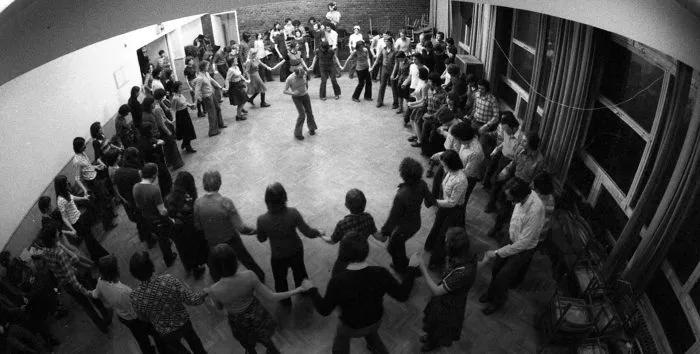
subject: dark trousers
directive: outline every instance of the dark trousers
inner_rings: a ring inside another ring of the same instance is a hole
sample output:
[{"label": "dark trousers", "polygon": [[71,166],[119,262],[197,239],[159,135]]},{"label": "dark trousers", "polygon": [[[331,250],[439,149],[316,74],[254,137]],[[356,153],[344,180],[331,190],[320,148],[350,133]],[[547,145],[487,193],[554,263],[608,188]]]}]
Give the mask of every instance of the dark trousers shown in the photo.
[{"label": "dark trousers", "polygon": [[73,226],[76,231],[77,235],[83,239],[91,259],[96,265],[100,258],[109,254],[96,239],[93,234],[89,223],[85,214],[82,214],[78,220]]},{"label": "dark trousers", "polygon": [[4,329],[6,333],[4,335],[6,344],[4,348],[5,349],[4,353],[10,354],[31,353],[40,353],[42,354],[50,352],[42,342],[33,333],[21,326],[14,324],[8,326]]},{"label": "dark trousers", "polygon": [[393,102],[393,106],[398,106],[398,94],[397,87],[391,79],[391,74],[390,70],[385,70],[381,76],[380,86],[378,92],[377,104],[383,104],[385,93],[387,86],[390,86],[392,92]]},{"label": "dark trousers", "polygon": [[326,90],[327,82],[328,78],[330,78],[334,92],[335,96],[340,96],[341,90],[336,77],[336,73],[334,67],[329,69],[322,69],[320,72],[321,76],[320,93],[320,98],[326,98]]},{"label": "dark trousers", "polygon": [[359,99],[360,94],[363,88],[365,89],[364,98],[371,101],[372,95],[372,82],[368,68],[364,70],[358,70],[357,73],[358,79],[358,83],[352,96],[355,99]]},{"label": "dark trousers", "polygon": [[485,183],[490,183],[491,187],[492,187],[489,195],[489,199],[488,206],[494,206],[496,202],[498,197],[507,181],[508,180],[499,180],[498,177],[499,173],[511,162],[511,159],[505,157],[499,152],[492,160],[486,172],[484,179]]},{"label": "dark trousers", "polygon": [[149,230],[144,221],[139,211],[131,204],[126,203],[123,204],[125,212],[130,220],[135,223],[137,228],[139,240],[142,242],[148,242],[150,245],[156,242],[153,235],[149,234]]},{"label": "dark trousers", "polygon": [[[263,271],[250,254],[245,247],[239,235],[237,233],[227,242],[232,248],[238,258],[239,262],[245,266],[248,269],[255,273],[261,282],[264,283],[265,279],[265,275]],[[211,266],[210,269],[211,272]]]},{"label": "dark trousers", "polygon": [[194,91],[192,90],[190,90],[190,94],[192,101],[192,102],[196,104],[198,116],[204,113],[204,106],[202,102],[196,100]]},{"label": "dark trousers", "polygon": [[114,208],[114,204],[112,203],[111,196],[108,192],[105,185],[109,180],[108,176],[101,180],[98,175],[98,177],[92,180],[83,180],[83,182],[93,196],[90,201],[92,204],[93,208],[91,208],[93,217],[100,218],[105,229],[106,229],[111,225],[115,215]]},{"label": "dark trousers", "polygon": [[405,271],[408,267],[409,260],[406,255],[405,243],[416,233],[414,232],[410,233],[408,232],[402,231],[398,228],[392,232],[391,236],[387,245],[387,250],[390,255],[392,259],[393,267],[397,272],[401,272]]},{"label": "dark trousers", "polygon": [[467,177],[468,182],[468,186],[465,195],[464,207],[465,209],[465,216],[466,214],[466,207],[468,203],[470,196],[480,179],[481,178],[475,177]]},{"label": "dark trousers", "polygon": [[[275,292],[284,292],[288,291],[287,275],[290,268],[291,268],[296,287],[300,286],[303,280],[309,278],[305,268],[303,250],[289,257],[283,258],[271,258],[271,265],[275,286]],[[281,301],[284,304],[291,305],[291,299],[286,299]]]},{"label": "dark trousers", "polygon": [[212,94],[211,96],[202,98],[203,103],[205,108],[208,115],[209,129],[208,134],[211,135],[215,134],[219,132],[219,128],[223,127],[223,120],[221,114],[221,110],[218,102]]},{"label": "dark trousers", "polygon": [[511,256],[502,258],[497,256],[492,269],[492,279],[487,292],[487,297],[496,307],[500,308],[506,301],[509,287],[517,278],[522,268],[526,266],[530,261],[534,253],[535,249],[530,249]]},{"label": "dark trousers", "polygon": [[305,120],[307,120],[307,126],[310,131],[315,131],[317,128],[311,106],[310,97],[306,94],[302,96],[293,96],[292,98],[296,108],[298,112],[298,116],[295,127],[294,134],[297,138],[302,136],[302,128]]},{"label": "dark trousers", "polygon": [[83,309],[93,322],[101,331],[106,333],[108,331],[108,327],[112,321],[112,312],[108,310],[100,300],[89,297],[73,287],[69,285],[64,287],[66,293],[72,296]]},{"label": "dark trousers", "polygon": [[145,223],[144,223],[147,230],[147,235],[156,235],[156,238],[162,253],[164,262],[169,266],[175,259],[175,255],[171,248],[171,229],[165,225],[160,223],[159,220],[147,220],[144,216]]},{"label": "dark trousers", "polygon": [[170,192],[173,184],[172,177],[164,159],[161,156],[159,161],[154,161],[158,167],[158,185],[161,192],[161,195],[164,200]]},{"label": "dark trousers", "polygon": [[224,80],[226,79],[226,75],[228,70],[228,66],[224,63],[225,64],[220,64],[216,65],[217,72],[221,75]]},{"label": "dark trousers", "polygon": [[353,328],[346,325],[341,322],[338,323],[335,338],[334,336],[332,352],[334,354],[350,354],[350,339],[353,338],[364,337],[368,347],[373,354],[388,354],[389,352],[387,348],[379,336],[378,331],[381,321],[366,327],[358,329]]},{"label": "dark trousers", "polygon": [[[187,354],[191,353],[198,354],[205,354],[207,353],[203,346],[202,342],[193,328],[190,320],[186,324],[173,332],[161,336],[167,349],[167,353],[172,354]],[[183,338],[187,342],[191,350],[191,352],[185,348],[185,347],[182,343]]]},{"label": "dark trousers", "polygon": [[[258,71],[260,75],[262,80],[268,82],[273,80],[271,71],[261,65],[259,66],[258,67]],[[270,62],[270,60],[266,57],[261,60],[261,61],[267,65],[269,66]]]},{"label": "dark trousers", "polygon": [[117,316],[117,317],[131,332],[137,342],[142,353],[147,354],[156,354],[156,348],[151,345],[150,337],[154,338],[158,352],[163,353],[168,352],[162,339],[157,333],[151,323],[139,319],[127,320]]},{"label": "dark trousers", "polygon": [[444,265],[445,257],[446,253],[445,248],[445,238],[447,230],[451,227],[464,227],[464,205],[459,205],[449,208],[439,207],[435,217],[434,223],[425,242],[424,250],[432,252],[429,263],[432,266],[440,266]]}]

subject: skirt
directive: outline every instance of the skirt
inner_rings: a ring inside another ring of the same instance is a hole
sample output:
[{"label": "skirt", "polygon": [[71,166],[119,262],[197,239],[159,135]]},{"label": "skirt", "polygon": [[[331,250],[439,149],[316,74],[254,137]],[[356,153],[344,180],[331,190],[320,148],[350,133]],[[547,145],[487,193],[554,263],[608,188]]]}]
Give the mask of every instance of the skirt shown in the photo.
[{"label": "skirt", "polygon": [[231,313],[228,314],[228,321],[232,331],[233,336],[246,348],[254,347],[256,343],[268,340],[271,338],[275,331],[276,326],[270,314],[260,303],[257,298],[254,297],[252,302],[243,312],[235,314]]},{"label": "skirt", "polygon": [[248,101],[249,97],[246,91],[246,87],[244,81],[240,81],[236,82],[229,82],[229,87],[228,96],[230,104],[235,106],[244,105]]},{"label": "skirt", "polygon": [[455,341],[459,341],[461,336],[461,332],[463,325],[466,308],[467,293],[448,293],[438,296],[432,297],[424,309],[423,330],[429,336],[431,340],[442,346],[449,346]]},{"label": "skirt", "polygon": [[258,72],[255,71],[250,73],[250,84],[249,82],[247,91],[248,95],[253,95],[257,93],[262,93],[266,92],[266,87],[260,76]]},{"label": "skirt", "polygon": [[187,109],[176,111],[176,123],[175,121],[176,130],[175,128],[177,140],[187,139],[192,140],[196,139],[196,135],[190,115]]},{"label": "skirt", "polygon": [[401,85],[405,79],[406,78],[400,78],[396,81],[398,81],[398,95],[399,97],[404,99],[408,99],[410,94],[410,89],[408,86],[404,88]]}]

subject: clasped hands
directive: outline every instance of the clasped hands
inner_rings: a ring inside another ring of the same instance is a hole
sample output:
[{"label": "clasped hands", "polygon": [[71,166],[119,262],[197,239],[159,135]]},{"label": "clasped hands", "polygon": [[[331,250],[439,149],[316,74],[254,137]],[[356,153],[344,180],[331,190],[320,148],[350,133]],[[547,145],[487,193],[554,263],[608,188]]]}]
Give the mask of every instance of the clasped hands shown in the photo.
[{"label": "clasped hands", "polygon": [[314,288],[315,288],[315,286],[310,279],[304,279],[299,287],[297,287],[297,290],[300,292],[306,292]]}]

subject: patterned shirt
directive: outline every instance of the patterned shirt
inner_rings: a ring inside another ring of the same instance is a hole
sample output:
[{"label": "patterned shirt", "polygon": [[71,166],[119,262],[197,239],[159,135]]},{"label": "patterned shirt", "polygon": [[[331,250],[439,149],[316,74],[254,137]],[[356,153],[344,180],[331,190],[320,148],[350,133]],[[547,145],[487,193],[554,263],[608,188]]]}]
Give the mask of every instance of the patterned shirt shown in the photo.
[{"label": "patterned shirt", "polygon": [[93,180],[97,177],[97,172],[94,165],[93,166],[85,153],[81,153],[79,154],[75,154],[73,160],[73,164],[76,168],[76,181],[80,181],[81,179],[87,181]]},{"label": "patterned shirt", "polygon": [[70,287],[84,294],[89,296],[90,292],[81,285],[78,281],[75,274],[75,265],[80,259],[76,256],[72,256],[63,251],[58,245],[54,247],[45,249],[43,253],[43,257],[54,276],[59,286]]},{"label": "patterned shirt", "polygon": [[544,163],[544,156],[538,151],[529,151],[525,149],[521,149],[516,155],[514,160],[508,165],[508,169],[514,172],[514,176],[528,183],[532,182],[535,176],[542,170]]},{"label": "patterned shirt", "polygon": [[482,94],[477,92],[475,99],[474,106],[473,117],[478,123],[485,124],[498,119],[499,115],[499,107],[498,102],[496,98],[493,94],[489,93]]},{"label": "patterned shirt", "polygon": [[81,214],[74,200],[75,196],[71,195],[70,200],[66,200],[66,199],[60,196],[57,197],[57,208],[60,212],[62,217],[69,221],[73,225],[78,222],[79,218],[80,218]]},{"label": "patterned shirt", "polygon": [[434,89],[429,89],[427,99],[426,109],[425,114],[434,114],[442,105],[446,104],[446,100],[447,94],[445,90],[440,86],[439,86]]},{"label": "patterned shirt", "polygon": [[481,174],[481,169],[484,158],[483,150],[478,138],[474,138],[462,145],[458,152],[461,159],[464,165],[464,172],[467,177],[479,177]]},{"label": "patterned shirt", "polygon": [[178,329],[190,321],[189,315],[184,305],[191,305],[189,306],[201,305],[204,301],[206,294],[201,291],[194,291],[186,285],[176,278],[169,274],[154,275],[150,280],[143,282],[132,292],[130,296],[134,309],[140,317],[144,318],[151,322],[159,334],[165,335]]},{"label": "patterned shirt", "polygon": [[342,239],[344,235],[351,231],[355,231],[364,236],[368,236],[377,232],[377,228],[373,218],[369,213],[365,212],[359,214],[351,214],[347,215],[337,223],[336,228],[331,236],[332,242],[338,242]]}]

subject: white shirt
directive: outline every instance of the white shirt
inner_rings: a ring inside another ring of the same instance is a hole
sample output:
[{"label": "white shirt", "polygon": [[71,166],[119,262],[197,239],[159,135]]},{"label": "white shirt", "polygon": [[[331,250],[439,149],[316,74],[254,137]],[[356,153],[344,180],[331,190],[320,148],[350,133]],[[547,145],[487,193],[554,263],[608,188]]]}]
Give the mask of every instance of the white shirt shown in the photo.
[{"label": "white shirt", "polygon": [[500,148],[502,154],[505,157],[512,160],[514,159],[516,154],[519,150],[520,144],[522,140],[522,134],[520,130],[519,130],[514,134],[512,136],[507,134],[503,129],[500,123],[497,130],[498,137],[503,142],[496,148]]},{"label": "white shirt", "polygon": [[255,40],[254,45],[254,47],[256,51],[256,56],[258,59],[262,59],[266,57],[267,55],[264,44],[264,40]]},{"label": "white shirt", "polygon": [[325,31],[325,37],[327,42],[328,42],[331,49],[337,49],[337,45],[338,35],[336,31],[332,30],[328,31]]},{"label": "white shirt", "polygon": [[75,196],[71,195],[70,201],[67,200],[60,196],[57,197],[57,207],[63,218],[64,218],[72,225],[78,222],[79,218],[80,218],[81,214],[74,200]]},{"label": "white shirt", "polygon": [[133,308],[130,297],[132,289],[126,285],[118,281],[114,283],[107,282],[99,278],[96,287],[91,293],[92,297],[101,299],[108,307],[113,308],[116,314],[121,318],[127,320],[133,320],[137,318],[137,315]]},{"label": "white shirt", "polygon": [[545,222],[545,207],[536,192],[532,191],[524,202],[516,204],[510,221],[509,232],[509,237],[512,243],[496,250],[495,253],[501,257],[507,257],[536,247]]},{"label": "white shirt", "polygon": [[162,83],[159,79],[156,79],[154,78],[151,85],[151,89],[154,93],[157,89],[164,89],[164,87]]},{"label": "white shirt", "polygon": [[394,46],[397,51],[403,51],[408,55],[410,48],[410,41],[407,39],[398,38],[395,42]]},{"label": "white shirt", "polygon": [[458,170],[460,171],[450,172],[446,171],[442,184],[443,199],[437,201],[438,206],[445,208],[449,208],[464,204],[465,196],[468,184],[468,182],[463,170]]},{"label": "white shirt", "polygon": [[385,49],[386,45],[386,43],[383,37],[383,36],[378,39],[375,49],[376,53],[380,53],[381,52]]},{"label": "white shirt", "polygon": [[341,16],[340,12],[336,10],[332,10],[334,11],[328,11],[326,15],[326,19],[327,19],[333,23],[335,25],[337,25],[339,23]]},{"label": "white shirt", "polygon": [[409,76],[411,80],[410,83],[410,88],[415,90],[420,80],[419,77],[419,67],[415,64],[411,64],[409,68]]},{"label": "white shirt", "polygon": [[464,165],[464,172],[467,177],[479,177],[481,173],[481,168],[484,158],[483,148],[476,137],[462,145],[459,151],[459,155]]},{"label": "white shirt", "polygon": [[354,51],[355,51],[355,46],[358,41],[362,41],[364,39],[363,38],[362,34],[355,34],[353,33],[349,38],[349,45],[351,52]]}]

